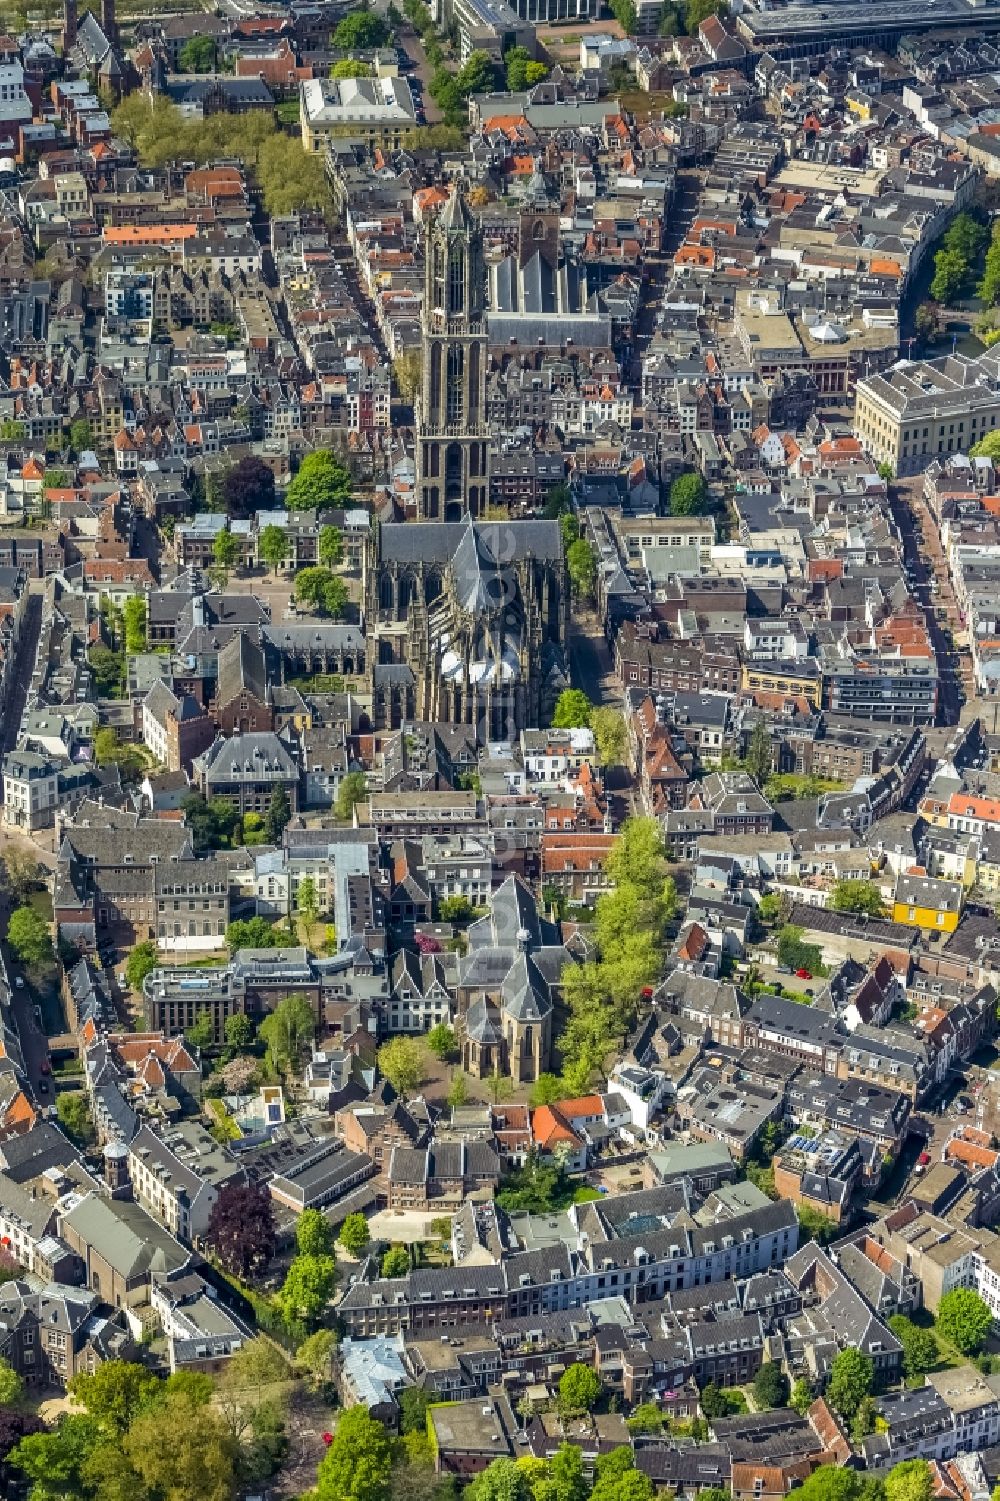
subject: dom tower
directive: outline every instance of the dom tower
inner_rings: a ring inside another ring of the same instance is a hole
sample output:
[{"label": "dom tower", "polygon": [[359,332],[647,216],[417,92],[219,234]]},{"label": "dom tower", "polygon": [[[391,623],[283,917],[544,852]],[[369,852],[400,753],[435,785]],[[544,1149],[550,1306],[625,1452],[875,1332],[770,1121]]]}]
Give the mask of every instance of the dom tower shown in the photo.
[{"label": "dom tower", "polygon": [[416,413],[418,510],[422,519],[453,521],[468,513],[477,518],[485,513],[489,492],[486,398],[487,335],[485,313],[485,273],[482,231],[455,186],[452,195],[429,230],[425,248],[425,282],[422,315],[422,385]]}]

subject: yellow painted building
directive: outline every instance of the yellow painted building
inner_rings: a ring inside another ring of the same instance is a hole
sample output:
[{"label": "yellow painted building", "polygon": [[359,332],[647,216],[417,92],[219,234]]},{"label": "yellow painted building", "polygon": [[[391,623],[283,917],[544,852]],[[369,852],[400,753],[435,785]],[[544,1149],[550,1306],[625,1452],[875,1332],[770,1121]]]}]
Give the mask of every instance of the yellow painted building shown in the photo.
[{"label": "yellow painted building", "polygon": [[961,914],[965,893],[961,882],[932,878],[925,875],[899,875],[893,901],[892,918],[894,922],[928,931],[951,933],[956,930]]},{"label": "yellow painted building", "polygon": [[817,709],[822,705],[823,679],[814,662],[808,659],[796,668],[796,664],[789,662],[765,662],[744,664],[742,675],[742,685],[744,692],[752,693],[756,690],[788,696],[802,696]]}]

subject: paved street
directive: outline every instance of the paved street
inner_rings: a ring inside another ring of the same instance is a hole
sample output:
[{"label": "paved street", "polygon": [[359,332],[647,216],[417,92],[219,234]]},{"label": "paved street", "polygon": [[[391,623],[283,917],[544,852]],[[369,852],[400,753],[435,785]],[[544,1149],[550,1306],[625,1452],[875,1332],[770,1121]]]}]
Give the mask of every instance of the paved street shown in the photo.
[{"label": "paved street", "polygon": [[937,526],[923,497],[921,477],[898,481],[891,488],[891,507],[904,544],[904,560],[915,570],[914,592],[925,613],[940,672],[938,723],[952,725],[959,722],[964,703],[974,695],[969,651],[956,648],[957,637],[964,628],[952,588]]}]

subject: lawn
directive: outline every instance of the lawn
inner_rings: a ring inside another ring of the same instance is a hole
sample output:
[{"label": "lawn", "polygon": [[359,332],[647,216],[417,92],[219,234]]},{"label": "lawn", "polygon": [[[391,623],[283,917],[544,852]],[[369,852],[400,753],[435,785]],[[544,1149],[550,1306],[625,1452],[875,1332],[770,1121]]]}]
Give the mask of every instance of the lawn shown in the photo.
[{"label": "lawn", "polygon": [[582,1204],[600,1199],[602,1196],[599,1190],[588,1185],[581,1185],[574,1190],[572,1200],[572,1204],[577,1205]]}]

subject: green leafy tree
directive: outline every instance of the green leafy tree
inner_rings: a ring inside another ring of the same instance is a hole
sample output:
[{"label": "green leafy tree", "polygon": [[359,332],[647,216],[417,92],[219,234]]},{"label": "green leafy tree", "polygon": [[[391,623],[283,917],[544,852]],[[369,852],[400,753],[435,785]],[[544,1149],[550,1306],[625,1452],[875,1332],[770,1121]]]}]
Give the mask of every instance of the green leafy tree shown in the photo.
[{"label": "green leafy tree", "polygon": [[340,781],[334,806],[337,817],[344,821],[352,821],[354,807],[368,798],[367,779],[364,772],[356,771],[349,773]]},{"label": "green leafy tree", "polygon": [[342,563],[344,555],[343,535],[338,527],[329,524],[321,527],[318,536],[317,550],[320,563],[327,568],[332,568],[338,566]]},{"label": "green leafy tree", "polygon": [[275,1066],[292,1073],[297,1072],[304,1049],[313,1037],[315,1029],[315,1015],[311,1003],[304,995],[293,995],[284,998],[260,1024],[259,1033]]},{"label": "green leafy tree", "polygon": [[[288,135],[272,133],[260,140],[256,156],[256,175],[262,191],[265,209],[273,216],[287,215],[309,209],[326,210],[330,203],[329,187],[325,177],[322,155],[305,150],[300,139]],[[256,117],[244,115],[239,118],[243,126]],[[233,153],[245,157],[254,155],[244,150]],[[302,508],[296,500],[296,508]]]},{"label": "green leafy tree", "polygon": [[418,1087],[423,1076],[424,1061],[421,1048],[414,1038],[398,1036],[387,1041],[378,1049],[377,1060],[379,1069],[398,1095],[405,1099],[412,1095]]},{"label": "green leafy tree", "polygon": [[590,726],[592,710],[592,706],[586,694],[580,689],[567,688],[561,692],[555,706],[552,718],[552,727],[557,729],[586,728]]},{"label": "green leafy tree", "polygon": [[289,542],[285,529],[275,524],[269,524],[261,531],[258,543],[258,554],[267,567],[274,573],[286,560],[289,553]]},{"label": "green leafy tree", "polygon": [[330,79],[337,80],[371,78],[373,71],[371,65],[357,59],[341,59],[333,64],[330,70]]},{"label": "green leafy tree", "polygon": [[826,1394],[829,1403],[845,1420],[852,1421],[864,1398],[870,1396],[873,1384],[874,1368],[871,1358],[858,1349],[849,1347],[839,1352],[832,1363]]},{"label": "green leafy tree", "polygon": [[240,1012],[232,1015],[227,1018],[224,1025],[224,1035],[227,1046],[232,1049],[242,1051],[252,1047],[256,1034],[256,1027],[252,1018],[245,1013]]},{"label": "green leafy tree", "polygon": [[978,442],[970,447],[969,453],[973,457],[986,457],[996,460],[1000,460],[1000,429],[987,434]]},{"label": "green leafy tree", "polygon": [[773,757],[771,739],[765,719],[759,718],[753,727],[744,763],[747,772],[762,787],[773,769]]},{"label": "green leafy tree", "polygon": [[951,1343],[964,1355],[975,1355],[982,1349],[993,1322],[989,1308],[980,1295],[972,1289],[959,1287],[945,1293],[940,1300],[936,1321],[937,1327],[943,1338]]},{"label": "green leafy tree", "polygon": [[123,606],[123,617],[125,637],[125,650],[127,654],[133,655],[145,652],[147,643],[147,608],[145,598],[134,594],[126,600]]},{"label": "green leafy tree", "polygon": [[806,969],[815,975],[823,974],[822,953],[818,945],[806,943],[803,938],[804,930],[797,925],[787,924],[778,933],[777,954],[779,963],[789,969]]},{"label": "green leafy tree", "polygon": [[403,1245],[394,1245],[388,1249],[382,1257],[381,1266],[381,1275],[385,1278],[398,1278],[408,1275],[410,1268],[410,1260],[409,1253]]},{"label": "green leafy tree", "polygon": [[311,934],[319,915],[319,896],[316,881],[312,876],[305,876],[299,882],[296,895],[296,902],[297,910],[304,923],[307,937]]},{"label": "green leafy tree", "polygon": [[327,1328],[320,1328],[307,1338],[297,1349],[295,1359],[296,1366],[305,1373],[313,1388],[321,1388],[331,1381],[333,1377],[332,1359],[337,1343],[336,1332]]},{"label": "green leafy tree", "polygon": [[634,1436],[658,1435],[663,1432],[664,1416],[661,1410],[655,1402],[646,1402],[638,1405],[627,1420],[627,1426],[630,1433]]},{"label": "green leafy tree", "polygon": [[315,1491],[317,1501],[388,1501],[391,1494],[392,1445],[385,1428],[361,1405],[346,1409],[338,1421],[335,1434],[319,1466]]},{"label": "green leafy tree", "polygon": [[69,429],[69,444],[74,453],[78,455],[82,452],[92,450],[94,441],[92,428],[89,421],[85,419],[77,419],[72,422]]},{"label": "green leafy tree", "polygon": [[30,1501],[72,1501],[92,1494],[84,1479],[84,1472],[90,1458],[102,1443],[102,1429],[89,1414],[67,1413],[62,1416],[53,1428],[24,1437],[10,1452],[6,1462],[31,1482]]},{"label": "green leafy tree", "polygon": [[0,424],[0,441],[14,444],[23,442],[27,437],[27,427],[24,422],[14,419],[5,419]]},{"label": "green leafy tree", "polygon": [[178,58],[180,70],[185,73],[205,73],[213,71],[216,65],[216,51],[214,39],[207,36],[194,36],[181,48]]},{"label": "green leafy tree", "polygon": [[13,1406],[19,1400],[22,1393],[23,1385],[20,1377],[6,1359],[0,1358],[0,1408]]},{"label": "green leafy tree", "polygon": [[619,710],[608,707],[596,707],[591,710],[590,727],[594,735],[598,762],[604,767],[623,764],[626,758],[627,738],[624,718]]},{"label": "green leafy tree", "polygon": [[110,1360],[99,1365],[93,1373],[80,1372],[68,1382],[68,1391],[105,1430],[120,1439],[128,1430],[137,1416],[160,1386],[160,1379],[143,1365],[120,1360]]},{"label": "green leafy tree", "polygon": [[341,1245],[353,1256],[359,1257],[369,1244],[370,1240],[370,1234],[367,1221],[362,1213],[352,1213],[346,1217],[341,1227],[338,1237]]},{"label": "green leafy tree", "polygon": [[291,1262],[283,1284],[276,1297],[277,1304],[287,1321],[301,1323],[310,1329],[323,1318],[336,1284],[336,1263],[332,1255],[314,1256],[298,1254]]},{"label": "green leafy tree", "polygon": [[340,506],[350,498],[352,486],[350,473],[330,450],[316,450],[306,456],[285,494],[285,504],[289,510],[320,510]]},{"label": "green leafy tree", "polygon": [[447,1061],[457,1055],[456,1038],[453,1029],[446,1024],[442,1022],[429,1030],[425,1039],[427,1047],[435,1057],[442,1061]]},{"label": "green leafy tree", "polygon": [[714,1382],[709,1382],[701,1391],[699,1400],[702,1411],[705,1417],[710,1420],[728,1416],[730,1412],[729,1404],[721,1388]]},{"label": "green leafy tree", "polygon": [[451,1110],[458,1109],[468,1103],[469,1097],[468,1084],[465,1075],[461,1072],[455,1072],[452,1077],[446,1097],[446,1103]]},{"label": "green leafy tree", "polygon": [[600,1396],[602,1388],[600,1378],[592,1367],[582,1363],[577,1363],[570,1366],[561,1376],[559,1384],[559,1407],[565,1414],[574,1414],[591,1411]]},{"label": "green leafy tree", "polygon": [[789,1392],[789,1383],[780,1366],[775,1361],[766,1361],[761,1366],[754,1379],[753,1385],[755,1406],[760,1410],[784,1407],[787,1403]]},{"label": "green leafy tree", "polygon": [[291,817],[291,808],[287,792],[283,784],[278,784],[272,796],[265,819],[265,829],[268,842],[275,845],[279,844],[284,830]]},{"label": "green leafy tree", "polygon": [[213,1019],[210,1011],[203,1009],[198,1013],[193,1022],[185,1028],[185,1037],[191,1045],[202,1051],[211,1047],[215,1039],[215,1032]]},{"label": "green leafy tree", "polygon": [[386,21],[375,12],[365,9],[360,9],[345,17],[338,25],[333,36],[333,45],[343,50],[371,50],[383,47],[389,39],[390,33]]},{"label": "green leafy tree", "polygon": [[53,956],[52,943],[48,925],[37,911],[29,906],[20,906],[11,913],[8,925],[8,942],[16,957],[29,968],[36,969],[49,962]]},{"label": "green leafy tree", "polygon": [[769,927],[780,921],[784,908],[784,900],[780,894],[771,892],[763,895],[757,905],[757,917],[762,925]]},{"label": "green leafy tree", "polygon": [[[935,304],[929,301],[919,303],[914,315],[914,325],[917,336],[924,342],[931,342],[937,337],[939,330],[939,312]],[[997,271],[1000,276],[1000,256],[998,262]]]},{"label": "green leafy tree", "polygon": [[522,1464],[508,1458],[497,1458],[474,1479],[467,1492],[470,1501],[531,1501],[531,1488],[528,1474]]},{"label": "green leafy tree", "polygon": [[566,564],[572,591],[579,599],[590,599],[594,597],[597,575],[597,566],[594,551],[589,541],[583,537],[578,537],[565,551]]},{"label": "green leafy tree", "polygon": [[951,305],[960,295],[969,273],[969,265],[965,258],[957,251],[942,249],[937,252],[934,258],[935,272],[929,288],[930,297],[935,301],[945,306]]},{"label": "green leafy tree", "polygon": [[147,940],[135,945],[126,964],[126,978],[131,989],[136,992],[141,992],[145,978],[160,963],[156,943],[152,940]]},{"label": "green leafy tree", "polygon": [[95,1139],[95,1133],[91,1117],[87,1095],[83,1092],[58,1093],[56,1104],[57,1117],[69,1137],[75,1144],[85,1147],[90,1145]]},{"label": "green leafy tree", "polygon": [[253,918],[237,920],[229,923],[226,930],[226,942],[231,952],[244,948],[274,948],[283,946],[285,935],[273,924],[264,917],[258,916]]},{"label": "green leafy tree", "polygon": [[542,1072],[537,1078],[532,1088],[530,1096],[530,1104],[534,1107],[556,1103],[560,1100],[567,1097],[567,1092],[557,1075],[547,1072]]},{"label": "green leafy tree", "polygon": [[392,365],[392,373],[402,400],[407,403],[412,403],[420,389],[422,366],[419,352],[414,349],[406,349],[394,358]]},{"label": "green leafy tree", "polygon": [[884,916],[885,908],[881,892],[873,881],[846,878],[836,881],[830,896],[829,905],[835,911],[858,913],[879,917]]},{"label": "green leafy tree", "polygon": [[635,36],[637,29],[637,11],[634,0],[609,0],[609,8],[626,36]]},{"label": "green leafy tree", "polygon": [[338,619],[343,613],[348,600],[347,588],[343,580],[332,574],[329,569],[317,565],[300,570],[295,579],[295,599],[298,604],[319,613],[328,614]]},{"label": "green leafy tree", "polygon": [[904,1315],[896,1314],[889,1318],[888,1325],[902,1345],[904,1374],[909,1378],[918,1377],[933,1369],[940,1358],[940,1348],[932,1331],[917,1325]]},{"label": "green leafy tree", "polygon": [[137,1416],[123,1439],[124,1456],[138,1481],[134,1488],[122,1486],[122,1494],[155,1497],[160,1501],[185,1501],[196,1495],[200,1501],[232,1501],[237,1486],[237,1444],[222,1419],[212,1407],[193,1401],[185,1391],[175,1391],[144,1409]]},{"label": "green leafy tree", "polygon": [[800,1377],[793,1385],[790,1398],[790,1406],[802,1416],[806,1413],[814,1400],[812,1390],[808,1382]]},{"label": "green leafy tree", "polygon": [[885,1501],[930,1501],[934,1491],[934,1483],[930,1467],[924,1459],[916,1459],[898,1463],[885,1475]]},{"label": "green leafy tree", "polygon": [[671,516],[690,516],[699,515],[703,512],[707,499],[707,488],[703,477],[694,471],[679,476],[672,482],[669,498],[669,507]]},{"label": "green leafy tree", "polygon": [[227,530],[220,530],[216,535],[213,541],[213,557],[218,568],[227,573],[235,568],[240,559],[242,549],[240,539],[234,534]]},{"label": "green leafy tree", "polygon": [[319,1209],[306,1209],[300,1215],[296,1225],[296,1246],[300,1254],[317,1257],[333,1254],[334,1244],[333,1228]]}]

